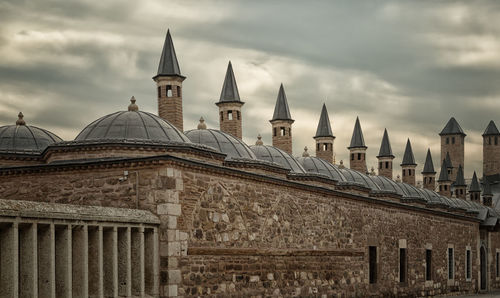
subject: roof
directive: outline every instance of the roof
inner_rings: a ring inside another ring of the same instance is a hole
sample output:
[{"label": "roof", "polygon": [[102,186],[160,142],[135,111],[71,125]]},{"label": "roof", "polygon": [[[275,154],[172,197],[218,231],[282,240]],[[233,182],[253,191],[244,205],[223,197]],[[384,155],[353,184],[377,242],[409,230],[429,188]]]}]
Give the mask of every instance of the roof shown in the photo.
[{"label": "roof", "polygon": [[450,135],[459,134],[465,136],[467,136],[466,135],[454,117],[451,117],[447,124],[439,134],[440,135]]},{"label": "roof", "polygon": [[182,76],[181,73],[176,55],[170,32],[168,29],[167,33],[162,52],[158,68],[157,76],[164,75],[173,75]]},{"label": "roof", "polygon": [[251,148],[257,158],[258,159],[273,162],[291,171],[297,173],[307,173],[304,169],[296,159],[292,156],[286,152],[278,148],[268,145],[253,145],[249,147]]},{"label": "roof", "polygon": [[403,159],[401,166],[406,165],[416,165],[415,159],[414,156],[411,145],[410,139],[408,139],[407,142],[404,154]]},{"label": "roof", "polygon": [[384,129],[384,132],[380,148],[379,153],[377,157],[390,157],[394,158],[394,157],[391,146],[387,131],[387,129]]},{"label": "roof", "polygon": [[306,156],[304,157],[298,157],[297,159],[302,166],[307,172],[312,173],[317,173],[325,175],[336,181],[347,181],[346,179],[338,167],[322,159],[317,157]]},{"label": "roof", "polygon": [[444,162],[444,166],[445,164],[447,168],[453,168],[453,165],[451,161],[451,158],[448,151],[446,154],[446,156]]},{"label": "roof", "polygon": [[485,130],[482,136],[495,135],[500,135],[500,133],[493,120],[491,120]]},{"label": "roof", "polygon": [[359,172],[358,171],[346,168],[342,168],[344,169],[340,169],[347,181],[356,182],[361,184],[370,189],[375,190],[380,190],[380,187],[372,180],[371,180],[369,176]]},{"label": "roof", "polygon": [[447,161],[443,160],[439,177],[438,182],[443,181],[450,181],[449,178],[448,174],[448,170],[446,166],[446,162]]},{"label": "roof", "polygon": [[323,104],[321,112],[320,119],[318,124],[316,133],[314,137],[314,138],[321,137],[334,137],[332,131],[330,122],[326,106],[326,104]]},{"label": "roof", "polygon": [[289,120],[294,121],[291,117],[290,110],[288,104],[286,95],[284,89],[283,84],[281,84],[279,90],[274,111],[273,116],[271,121],[278,120]]},{"label": "roof", "polygon": [[221,93],[219,103],[222,102],[230,102],[241,101],[240,98],[232,66],[231,61],[229,61]]},{"label": "roof", "polygon": [[226,159],[237,159],[241,158],[255,160],[257,158],[249,146],[239,139],[232,135],[228,133],[223,132],[219,130],[209,129],[194,129],[189,131],[185,132],[185,134],[192,142],[208,146],[213,148],[227,155]]},{"label": "roof", "polygon": [[430,150],[430,147],[427,152],[426,158],[422,174],[435,174],[436,172],[434,168],[433,162]]},{"label": "roof", "polygon": [[360,124],[359,117],[357,117],[356,120],[351,140],[350,145],[347,149],[356,148],[367,148],[365,144],[363,135],[362,130]]},{"label": "roof", "polygon": [[467,186],[466,182],[465,181],[464,176],[463,169],[461,165],[460,164],[457,172],[456,181],[454,182],[454,186]]},{"label": "roof", "polygon": [[469,192],[479,192],[481,191],[478,180],[477,176],[475,171],[474,171],[472,179],[469,190]]}]

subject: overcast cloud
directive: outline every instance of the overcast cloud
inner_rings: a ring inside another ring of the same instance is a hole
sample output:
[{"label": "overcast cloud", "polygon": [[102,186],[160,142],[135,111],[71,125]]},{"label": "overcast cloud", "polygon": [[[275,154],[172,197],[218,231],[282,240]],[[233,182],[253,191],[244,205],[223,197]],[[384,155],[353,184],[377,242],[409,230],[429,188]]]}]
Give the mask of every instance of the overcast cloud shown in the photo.
[{"label": "overcast cloud", "polygon": [[368,167],[374,166],[384,128],[388,129],[396,164],[400,164],[407,137],[411,139],[415,156],[421,172],[427,147],[431,148],[435,166],[439,167],[439,133],[451,116],[456,118],[466,133],[466,175],[469,179],[473,170],[482,172],[482,133],[490,119],[500,123],[500,1],[486,1],[212,1],[162,0],[128,1],[3,0],[0,5],[0,125],[15,123],[17,111],[23,111],[27,123],[48,129],[69,141],[90,122],[103,115],[126,108],[130,97],[134,94],[142,110],[157,113],[154,82],[150,78],[155,75],[167,28],[171,30],[182,73],[188,77],[184,83],[184,125],[186,129],[195,128],[201,115],[205,118],[209,127],[218,128],[217,108],[214,104],[220,94],[228,60],[232,61],[241,97],[243,101],[244,141],[254,143],[259,132],[266,143],[271,144],[269,120],[272,114],[279,86],[283,81],[294,120],[294,155],[301,155],[304,145],[314,149],[314,135],[322,103],[326,102],[335,136],[336,161],[347,160],[349,143],[356,116],[360,118],[368,150]]}]

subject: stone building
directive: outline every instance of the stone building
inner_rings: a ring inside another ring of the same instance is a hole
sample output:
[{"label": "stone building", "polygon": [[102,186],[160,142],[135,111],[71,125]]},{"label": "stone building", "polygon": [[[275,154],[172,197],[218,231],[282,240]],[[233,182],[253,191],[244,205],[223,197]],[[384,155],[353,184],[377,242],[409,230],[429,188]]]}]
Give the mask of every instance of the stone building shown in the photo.
[{"label": "stone building", "polygon": [[415,173],[418,169],[409,140],[403,160],[404,182],[393,181],[392,162],[394,158],[386,130],[379,151],[379,175],[367,174],[365,145],[360,120],[356,119],[350,147],[350,168],[334,164],[334,137],[326,106],[322,108],[316,135],[316,156],[310,156],[307,149],[297,157],[292,156],[292,120],[283,85],[280,89],[271,123],[273,146],[264,144],[259,136],[255,145],[249,146],[242,141],[243,110],[231,63],[228,67],[219,102],[220,130],[207,128],[202,117],[196,130],[183,131],[182,82],[187,78],[181,74],[171,35],[168,31],[155,80],[158,93],[158,112],[143,112],[133,97],[127,109],[100,117],[84,128],[74,140],[64,141],[51,132],[32,126],[29,119],[20,114],[15,124],[0,126],[0,297],[74,297],[281,296],[366,297],[429,296],[486,291],[500,286],[500,235],[499,230],[500,170],[496,127],[492,121],[484,133],[484,177],[478,179],[475,173],[469,186],[463,176],[465,134],[453,117],[441,133],[441,167],[438,182],[429,150],[423,167],[424,187],[415,186]]}]

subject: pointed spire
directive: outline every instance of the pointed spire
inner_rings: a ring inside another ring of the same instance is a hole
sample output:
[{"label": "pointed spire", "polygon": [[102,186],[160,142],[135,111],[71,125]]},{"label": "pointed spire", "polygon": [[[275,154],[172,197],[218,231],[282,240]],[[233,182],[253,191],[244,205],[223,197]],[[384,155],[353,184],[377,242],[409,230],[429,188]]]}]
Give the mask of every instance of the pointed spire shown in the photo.
[{"label": "pointed spire", "polygon": [[439,177],[438,182],[451,181],[449,180],[448,171],[446,166],[446,162],[444,159],[443,161]]},{"label": "pointed spire", "polygon": [[18,116],[18,120],[16,121],[16,125],[24,125],[26,124],[23,118],[24,116],[22,112],[19,112]]},{"label": "pointed spire", "polygon": [[479,192],[481,191],[478,180],[477,176],[475,171],[474,171],[471,183],[469,190],[469,192]]},{"label": "pointed spire", "polygon": [[169,29],[167,33],[162,52],[159,65],[158,70],[157,76],[164,75],[171,76],[173,75],[182,76],[180,70],[173,43],[171,37]]},{"label": "pointed spire", "polygon": [[334,137],[332,131],[328,114],[326,106],[326,104],[323,104],[319,122],[317,128],[316,134],[314,138],[321,137]]},{"label": "pointed spire", "polygon": [[434,168],[433,162],[430,150],[430,147],[427,152],[426,158],[423,171],[422,170],[422,174],[436,174],[436,172]]},{"label": "pointed spire", "polygon": [[309,157],[310,155],[309,156],[307,145],[305,148],[304,146],[304,151],[302,155],[302,157]]},{"label": "pointed spire", "polygon": [[128,111],[133,111],[137,112],[139,109],[137,103],[136,105],[136,100],[134,96],[132,96],[130,100],[131,104],[128,107]]},{"label": "pointed spire", "polygon": [[237,102],[241,101],[240,98],[235,78],[232,66],[231,61],[229,61],[221,93],[219,102],[233,102],[237,101]]},{"label": "pointed spire", "polygon": [[486,177],[483,177],[483,196],[493,196],[490,183]]},{"label": "pointed spire", "polygon": [[459,134],[465,136],[467,136],[466,135],[454,117],[451,117],[447,124],[439,134],[440,135],[448,135]]},{"label": "pointed spire", "polygon": [[382,157],[390,157],[394,158],[390,142],[388,135],[387,129],[384,129],[383,140],[382,138],[381,146],[379,152],[379,156],[378,154],[377,158]]},{"label": "pointed spire", "polygon": [[362,130],[360,124],[359,117],[357,117],[352,136],[350,145],[348,148],[348,149],[355,148],[367,148],[365,144],[363,135]]},{"label": "pointed spire", "polygon": [[207,126],[203,117],[200,117],[199,123],[197,127],[197,129],[206,129],[207,127]]},{"label": "pointed spire", "polygon": [[414,156],[411,145],[410,139],[408,139],[407,142],[404,154],[403,159],[401,166],[408,165],[416,165]]},{"label": "pointed spire", "polygon": [[449,154],[449,152],[447,152],[444,162],[444,165],[446,165],[446,168],[451,169],[449,168],[453,168],[452,161],[451,163],[451,158]]},{"label": "pointed spire", "polygon": [[495,135],[500,135],[500,133],[493,120],[491,120],[488,125],[483,134],[482,135],[482,136]]},{"label": "pointed spire", "polygon": [[289,120],[294,121],[292,120],[286,96],[283,85],[282,83],[280,86],[278,95],[272,119],[271,121],[278,120]]},{"label": "pointed spire", "polygon": [[460,164],[457,173],[456,180],[454,184],[456,186],[466,186],[465,180],[464,177],[463,169],[461,165]]}]

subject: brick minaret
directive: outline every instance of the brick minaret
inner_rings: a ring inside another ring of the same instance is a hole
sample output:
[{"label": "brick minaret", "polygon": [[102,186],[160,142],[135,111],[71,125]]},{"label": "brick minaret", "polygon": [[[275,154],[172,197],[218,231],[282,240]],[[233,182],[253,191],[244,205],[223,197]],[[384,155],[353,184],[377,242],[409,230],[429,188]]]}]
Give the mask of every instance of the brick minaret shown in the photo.
[{"label": "brick minaret", "polygon": [[378,175],[388,177],[386,178],[393,179],[393,160],[395,157],[392,152],[392,150],[388,136],[387,129],[385,129],[379,153],[377,157],[379,162],[378,169]]},{"label": "brick minaret", "polygon": [[492,175],[500,173],[500,133],[494,122],[490,121],[482,136],[483,136],[483,175],[486,176]]},{"label": "brick minaret", "polygon": [[292,155],[292,125],[294,121],[291,117],[286,95],[284,90],[283,83],[280,86],[272,120],[269,121],[272,125],[272,145]]},{"label": "brick minaret", "polygon": [[334,144],[335,136],[333,135],[327,109],[325,104],[323,104],[319,122],[317,128],[314,138],[316,142],[316,157],[320,158],[331,163],[334,163]]},{"label": "brick minaret", "polygon": [[215,103],[219,108],[220,130],[230,134],[242,140],[242,117],[241,108],[244,103],[240,99],[238,90],[231,62],[229,62],[219,102]]},{"label": "brick minaret", "polygon": [[366,153],[367,147],[365,144],[363,135],[362,130],[360,124],[359,118],[357,117],[355,125],[352,136],[350,145],[348,148],[350,152],[350,168],[358,171],[363,173],[367,173],[366,158]]},{"label": "brick minaret", "polygon": [[166,120],[183,132],[182,89],[182,83],[186,77],[181,75],[179,66],[176,55],[171,36],[168,30],[161,56],[157,75],[152,78],[156,83],[157,87],[158,107],[158,113],[160,117]]},{"label": "brick minaret", "polygon": [[470,187],[469,188],[469,193],[470,199],[471,201],[480,202],[480,194],[481,190],[479,184],[477,176],[475,171],[474,171]]},{"label": "brick minaret", "polygon": [[452,167],[450,177],[451,181],[455,181],[458,168],[461,165],[464,169],[464,141],[466,135],[453,116],[448,122],[444,128],[440,133],[441,139],[441,160],[444,160],[446,158],[446,154],[449,153],[451,160]]},{"label": "brick minaret", "polygon": [[493,194],[491,188],[490,182],[488,180],[484,175],[483,177],[483,205],[490,207],[492,206],[492,200]]},{"label": "brick minaret", "polygon": [[408,138],[404,154],[402,164],[401,162],[402,172],[402,178],[403,182],[414,186],[416,185],[415,169],[417,165],[415,161],[414,155],[412,149],[410,140]]},{"label": "brick minaret", "polygon": [[436,172],[433,165],[433,162],[430,150],[430,147],[427,152],[427,154],[425,162],[423,171],[421,172],[423,176],[423,187],[430,190],[434,191],[436,187],[435,180]]},{"label": "brick minaret", "polygon": [[466,190],[467,186],[465,182],[463,170],[462,166],[460,165],[457,171],[456,180],[453,184],[454,188],[455,196],[457,198],[465,199],[466,197]]},{"label": "brick minaret", "polygon": [[438,185],[439,189],[438,193],[442,195],[447,197],[451,197],[451,184],[452,182],[448,175],[448,170],[446,166],[446,162],[447,161],[443,160],[441,169],[438,181]]}]

